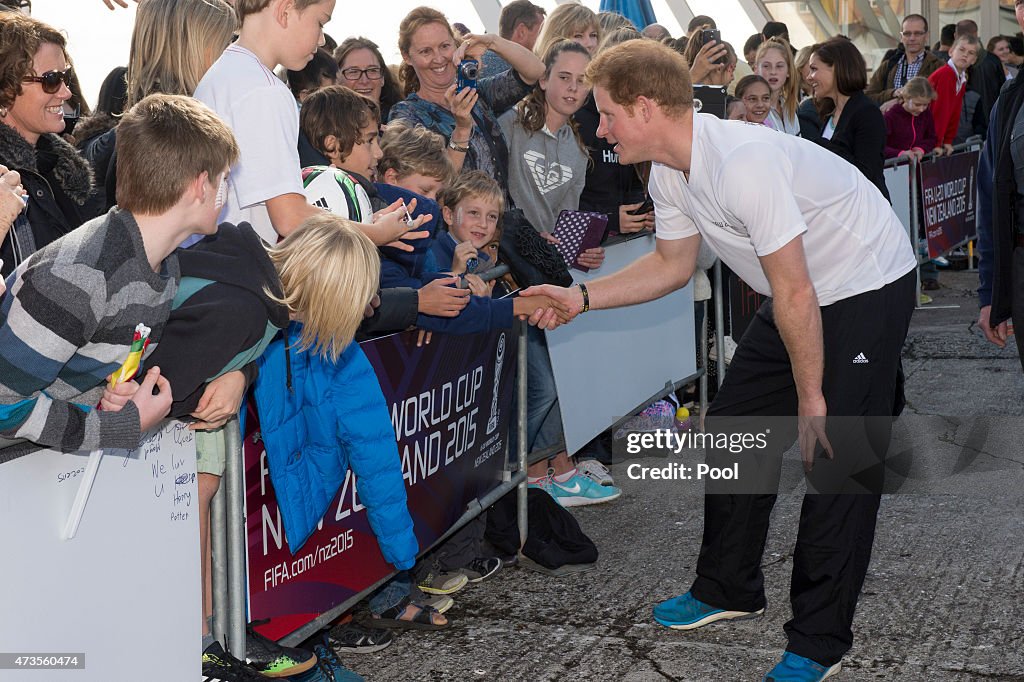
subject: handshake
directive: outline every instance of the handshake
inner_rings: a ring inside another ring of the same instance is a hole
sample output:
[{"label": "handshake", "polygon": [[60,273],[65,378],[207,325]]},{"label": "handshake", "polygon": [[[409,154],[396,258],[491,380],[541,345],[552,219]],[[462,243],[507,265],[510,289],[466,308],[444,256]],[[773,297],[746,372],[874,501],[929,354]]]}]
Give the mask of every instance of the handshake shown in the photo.
[{"label": "handshake", "polygon": [[514,313],[519,319],[526,320],[532,325],[545,330],[552,330],[571,321],[579,314],[585,310],[583,289],[578,285],[570,287],[559,287],[551,285],[541,285],[528,288],[521,292],[514,302]]}]

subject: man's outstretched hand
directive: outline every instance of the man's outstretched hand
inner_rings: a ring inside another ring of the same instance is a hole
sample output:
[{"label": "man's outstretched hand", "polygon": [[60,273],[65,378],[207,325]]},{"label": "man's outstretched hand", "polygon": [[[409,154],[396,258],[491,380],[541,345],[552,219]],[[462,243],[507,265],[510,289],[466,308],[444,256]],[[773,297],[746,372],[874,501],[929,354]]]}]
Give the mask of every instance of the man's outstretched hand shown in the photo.
[{"label": "man's outstretched hand", "polygon": [[[102,0],[109,10],[115,10],[115,5],[125,8],[129,7],[127,0]],[[135,0],[136,4],[139,0]]]},{"label": "man's outstretched hand", "polygon": [[579,286],[566,287],[557,287],[550,284],[531,287],[520,293],[520,298],[543,297],[557,305],[538,307],[530,315],[528,319],[529,323],[541,329],[550,330],[569,322],[581,312],[583,307],[583,297]]}]

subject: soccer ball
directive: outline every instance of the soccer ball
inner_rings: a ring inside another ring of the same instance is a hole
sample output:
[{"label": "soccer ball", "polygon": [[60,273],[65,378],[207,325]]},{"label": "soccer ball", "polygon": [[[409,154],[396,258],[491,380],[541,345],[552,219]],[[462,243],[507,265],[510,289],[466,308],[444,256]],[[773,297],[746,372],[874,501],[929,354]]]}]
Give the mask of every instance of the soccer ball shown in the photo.
[{"label": "soccer ball", "polygon": [[371,222],[373,212],[368,195],[359,182],[343,170],[334,167],[322,166],[313,166],[302,169],[303,191],[309,203],[326,211],[357,222]]}]

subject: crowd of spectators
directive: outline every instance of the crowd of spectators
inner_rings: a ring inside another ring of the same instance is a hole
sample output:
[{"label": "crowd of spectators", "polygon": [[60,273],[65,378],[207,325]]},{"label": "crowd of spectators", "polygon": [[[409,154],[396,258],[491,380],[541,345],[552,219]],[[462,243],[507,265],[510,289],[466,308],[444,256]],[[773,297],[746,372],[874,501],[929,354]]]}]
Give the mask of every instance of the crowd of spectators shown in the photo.
[{"label": "crowd of spectators", "polygon": [[[322,30],[336,8],[333,0],[139,0],[127,65],[111,71],[92,110],[79,91],[64,32],[30,17],[30,3],[2,0],[0,22],[0,274],[0,435],[0,449],[133,447],[143,432],[167,416],[193,420],[197,441],[201,519],[204,672],[209,679],[242,680],[343,668],[331,651],[377,651],[392,641],[389,629],[444,629],[455,591],[488,578],[516,559],[489,544],[483,519],[470,524],[430,555],[418,558],[393,439],[370,427],[389,429],[381,391],[353,339],[416,328],[426,344],[432,333],[468,334],[509,327],[557,304],[542,297],[502,298],[499,294],[529,282],[496,282],[480,276],[507,257],[503,233],[526,229],[549,246],[561,211],[592,211],[607,216],[606,238],[658,229],[646,189],[650,164],[620,164],[584,75],[591,58],[627,40],[659,40],[685,55],[694,83],[727,90],[725,117],[811,140],[850,162],[888,198],[882,171],[885,158],[947,154],[967,135],[984,134],[999,91],[1024,62],[1021,36],[993,36],[983,48],[972,20],[945,28],[933,49],[925,16],[904,16],[898,43],[870,74],[860,50],[843,35],[795,50],[784,23],[772,22],[740,44],[722,40],[713,17],[696,16],[679,38],[658,24],[635,28],[625,17],[568,2],[549,12],[525,0],[504,6],[497,34],[456,31],[441,10],[419,6],[403,19],[394,37],[403,63],[389,66],[374,41],[352,34],[336,45]],[[253,383],[271,448],[303,447],[341,436],[333,432],[293,442],[289,421],[313,409],[370,449],[348,457],[345,465],[376,485],[359,486],[385,555],[399,573],[369,599],[370,625],[344,618],[313,653],[267,643],[250,629],[256,653],[245,664],[224,652],[211,636],[209,506],[224,470],[224,431]],[[567,507],[607,503],[621,495],[610,474],[608,447],[598,438],[572,458],[563,449],[557,393],[542,331],[529,327],[528,450],[554,450],[529,469],[529,485]],[[105,379],[123,360],[138,321],[150,330],[145,373],[136,380],[110,386]],[[343,198],[322,209],[306,185],[326,172]],[[308,388],[326,383],[359,400],[318,401]],[[605,250],[597,246],[564,267],[602,268]],[[468,61],[481,66],[470,84],[458,87]],[[216,337],[224,358],[195,352]],[[924,268],[924,288],[938,288],[934,269]]]}]

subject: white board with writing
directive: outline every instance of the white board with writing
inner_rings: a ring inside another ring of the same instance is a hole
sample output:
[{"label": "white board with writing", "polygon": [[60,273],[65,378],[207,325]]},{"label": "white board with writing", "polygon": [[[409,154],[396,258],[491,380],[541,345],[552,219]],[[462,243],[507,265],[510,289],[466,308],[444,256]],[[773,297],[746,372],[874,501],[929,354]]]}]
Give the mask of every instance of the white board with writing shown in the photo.
[{"label": "white board with writing", "polygon": [[[198,679],[201,671],[200,559],[194,434],[179,422],[169,422],[146,436],[138,449],[105,451],[76,538],[63,540],[62,533],[90,453],[65,454],[45,450],[0,464],[0,658],[0,682],[148,680],[154,682],[176,682]],[[31,669],[47,660],[25,658],[15,667],[5,654],[83,656],[77,669]]]}]

